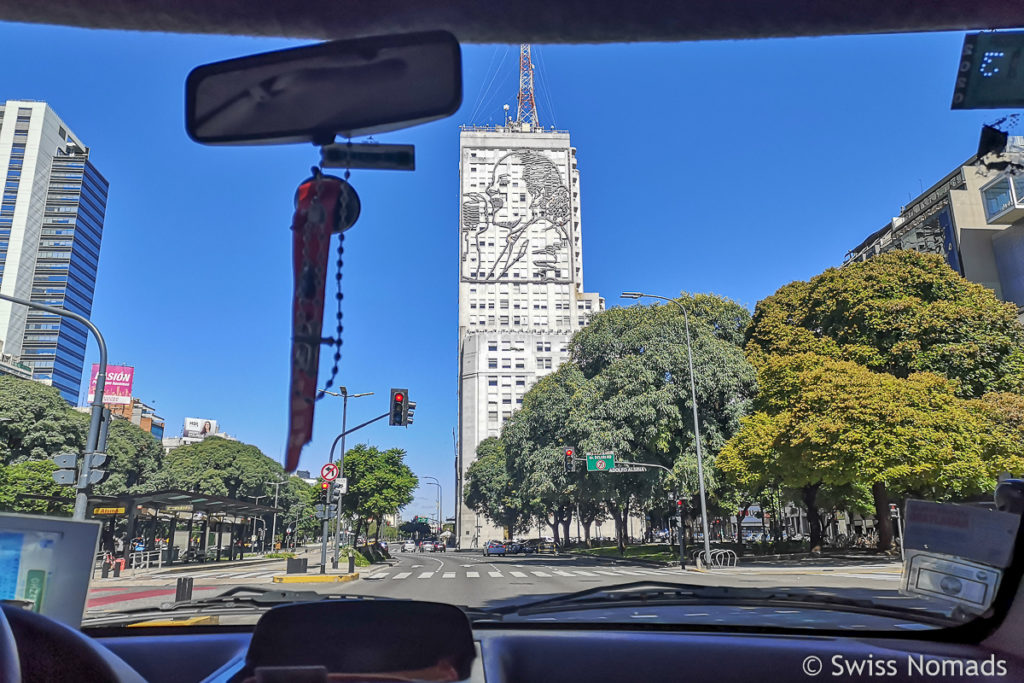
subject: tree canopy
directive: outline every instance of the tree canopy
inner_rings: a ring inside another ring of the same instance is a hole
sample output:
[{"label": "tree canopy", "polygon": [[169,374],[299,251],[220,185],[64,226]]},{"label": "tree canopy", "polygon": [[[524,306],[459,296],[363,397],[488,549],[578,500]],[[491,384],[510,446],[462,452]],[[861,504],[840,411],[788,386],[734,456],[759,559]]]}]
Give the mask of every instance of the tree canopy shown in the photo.
[{"label": "tree canopy", "polygon": [[264,454],[255,446],[214,436],[210,436],[200,442],[175,448],[165,458],[164,467],[165,483],[170,487],[197,493],[234,497],[263,495],[265,482],[282,480],[284,471],[280,464]]},{"label": "tree canopy", "polygon": [[830,269],[806,282],[792,282],[758,304],[746,335],[748,352],[755,363],[764,355],[782,355],[806,352],[855,362],[871,370],[905,378],[915,372],[931,372],[956,381],[956,393],[963,397],[978,397],[988,391],[1024,392],[1024,332],[1012,304],[999,301],[990,289],[968,281],[952,270],[939,255],[895,250],[860,263]]},{"label": "tree canopy", "polygon": [[404,461],[406,452],[399,448],[392,448],[381,451],[377,447],[366,444],[359,444],[346,452],[344,460],[344,474],[348,480],[348,492],[343,498],[342,508],[356,520],[355,536],[359,536],[359,530],[368,519],[376,520],[379,524],[385,515],[392,514],[413,501],[413,493],[418,485],[418,479]]}]

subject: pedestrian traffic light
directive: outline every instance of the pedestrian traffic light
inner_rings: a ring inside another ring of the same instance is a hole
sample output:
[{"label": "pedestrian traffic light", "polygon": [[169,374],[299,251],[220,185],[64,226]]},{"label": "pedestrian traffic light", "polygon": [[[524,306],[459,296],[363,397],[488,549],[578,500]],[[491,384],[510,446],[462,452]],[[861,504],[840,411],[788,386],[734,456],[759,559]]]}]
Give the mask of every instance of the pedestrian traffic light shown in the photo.
[{"label": "pedestrian traffic light", "polygon": [[575,471],[574,449],[570,448],[566,448],[564,452],[564,468],[566,473],[571,473]]},{"label": "pedestrian traffic light", "polygon": [[408,415],[408,391],[405,389],[399,389],[391,388],[391,394],[389,416],[389,425],[394,426],[406,426]]}]

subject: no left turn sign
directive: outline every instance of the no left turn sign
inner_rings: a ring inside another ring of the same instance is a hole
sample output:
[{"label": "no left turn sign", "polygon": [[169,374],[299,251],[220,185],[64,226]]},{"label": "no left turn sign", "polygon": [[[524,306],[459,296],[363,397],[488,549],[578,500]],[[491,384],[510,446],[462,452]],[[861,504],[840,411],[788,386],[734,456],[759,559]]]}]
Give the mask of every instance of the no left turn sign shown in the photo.
[{"label": "no left turn sign", "polygon": [[328,463],[323,466],[321,470],[321,477],[326,481],[334,481],[339,475],[339,468],[334,463]]}]

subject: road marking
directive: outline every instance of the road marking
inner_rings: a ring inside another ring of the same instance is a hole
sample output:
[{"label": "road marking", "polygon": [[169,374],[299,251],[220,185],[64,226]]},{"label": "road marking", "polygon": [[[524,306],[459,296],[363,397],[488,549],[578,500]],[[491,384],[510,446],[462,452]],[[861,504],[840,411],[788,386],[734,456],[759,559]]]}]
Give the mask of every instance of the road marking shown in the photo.
[{"label": "road marking", "polygon": [[656,570],[646,569],[638,569],[637,571],[644,574],[655,575],[661,575],[661,572],[660,572]]},{"label": "road marking", "polygon": [[433,576],[435,572],[431,571],[424,571],[417,577],[420,579],[425,579],[429,578]]},{"label": "road marking", "polygon": [[541,577],[549,577],[552,575],[551,574],[541,571],[532,571],[531,573],[536,576]]},{"label": "road marking", "polygon": [[523,572],[515,571],[510,571],[510,573],[513,577],[522,578],[526,578],[527,574]]},{"label": "road marking", "polygon": [[[620,575],[616,572],[606,570],[599,570],[595,569],[594,572],[598,574],[609,576],[617,576]],[[582,573],[581,571],[577,573]]]},{"label": "road marking", "polygon": [[479,577],[479,573],[475,571],[470,571],[466,573],[466,577],[469,578],[477,578]]},{"label": "road marking", "polygon": [[489,576],[493,578],[503,578],[503,576],[501,572],[497,571],[491,571],[490,573],[489,571]]},{"label": "road marking", "polygon": [[592,572],[588,571],[579,569],[577,569],[573,571],[576,575],[585,576],[594,576],[596,575]]},{"label": "road marking", "polygon": [[617,569],[616,571],[623,574],[630,575],[639,575],[639,572],[633,570],[627,569]]},{"label": "road marking", "polygon": [[455,572],[444,572],[442,576],[443,579],[451,579],[455,577]]},{"label": "road marking", "polygon": [[472,567],[476,565],[470,564],[462,564],[464,565],[460,565],[464,568]]},{"label": "road marking", "polygon": [[555,575],[570,577],[574,576],[573,574],[562,570],[553,570]]},{"label": "road marking", "polygon": [[411,575],[411,572],[401,572],[392,577],[393,580],[399,580],[404,579]]},{"label": "road marking", "polygon": [[414,564],[413,563],[412,568],[419,568],[423,566],[422,564]]}]

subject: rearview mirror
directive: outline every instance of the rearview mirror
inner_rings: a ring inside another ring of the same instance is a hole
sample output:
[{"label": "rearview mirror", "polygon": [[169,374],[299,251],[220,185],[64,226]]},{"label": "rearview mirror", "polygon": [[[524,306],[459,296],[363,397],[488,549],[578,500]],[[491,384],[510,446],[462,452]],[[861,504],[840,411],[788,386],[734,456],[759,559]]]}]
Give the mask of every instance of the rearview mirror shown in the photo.
[{"label": "rearview mirror", "polygon": [[199,66],[189,74],[186,84],[186,130],[194,141],[205,144],[274,144],[306,142],[322,145],[333,143],[336,136],[350,137],[386,132],[449,116],[459,108],[462,98],[461,50],[454,36],[444,30],[411,34],[382,36],[326,43],[260,54]]}]

